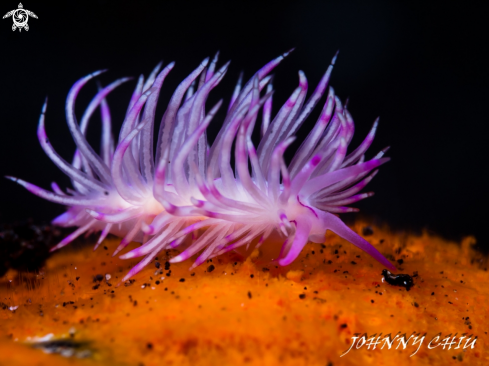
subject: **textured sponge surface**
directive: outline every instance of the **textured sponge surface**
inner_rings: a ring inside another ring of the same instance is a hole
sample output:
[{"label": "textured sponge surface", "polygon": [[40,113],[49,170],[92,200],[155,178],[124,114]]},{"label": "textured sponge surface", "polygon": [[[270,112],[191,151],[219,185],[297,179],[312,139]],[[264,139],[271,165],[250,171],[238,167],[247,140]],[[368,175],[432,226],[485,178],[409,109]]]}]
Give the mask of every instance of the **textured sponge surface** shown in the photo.
[{"label": "textured sponge surface", "polygon": [[[474,239],[469,237],[456,244],[427,234],[419,236],[389,232],[387,228],[369,227],[359,222],[353,228],[398,266],[398,272],[413,276],[414,286],[409,290],[383,282],[382,266],[360,250],[334,235],[327,234],[325,244],[308,244],[294,263],[283,268],[270,259],[275,244],[268,243],[244,257],[235,253],[218,257],[190,271],[191,260],[173,265],[166,262],[178,252],[166,251],[132,279],[124,283],[119,282],[136,262],[111,256],[119,241],[107,240],[95,253],[89,246],[63,249],[50,258],[41,273],[19,273],[11,270],[0,279],[0,365],[239,365],[394,365],[414,364],[421,365],[489,365],[487,305],[489,298],[487,258],[473,250]],[[408,336],[415,332],[427,335],[416,355],[409,357],[419,348],[410,343],[405,349],[396,342],[391,349],[367,349],[366,345],[341,357],[350,347],[356,333],[371,335],[395,335],[400,333]],[[439,333],[441,342],[445,335],[478,337],[473,348],[444,347],[428,348],[429,341]]]}]

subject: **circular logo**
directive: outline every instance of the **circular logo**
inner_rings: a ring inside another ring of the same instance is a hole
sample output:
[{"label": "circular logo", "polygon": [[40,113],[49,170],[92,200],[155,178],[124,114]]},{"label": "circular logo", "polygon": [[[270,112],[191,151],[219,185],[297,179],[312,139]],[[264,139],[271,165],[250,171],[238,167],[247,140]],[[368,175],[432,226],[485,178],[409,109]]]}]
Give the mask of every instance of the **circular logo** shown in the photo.
[{"label": "circular logo", "polygon": [[30,16],[34,18],[38,18],[36,14],[31,11],[24,9],[22,3],[19,3],[18,8],[11,11],[4,15],[3,19],[10,17],[12,17],[13,21],[12,29],[14,32],[17,28],[20,32],[23,28],[27,31],[30,29],[27,23]]},{"label": "circular logo", "polygon": [[25,9],[16,9],[13,14],[12,16],[14,24],[19,28],[21,28],[25,26],[27,24],[28,20],[28,15]]}]

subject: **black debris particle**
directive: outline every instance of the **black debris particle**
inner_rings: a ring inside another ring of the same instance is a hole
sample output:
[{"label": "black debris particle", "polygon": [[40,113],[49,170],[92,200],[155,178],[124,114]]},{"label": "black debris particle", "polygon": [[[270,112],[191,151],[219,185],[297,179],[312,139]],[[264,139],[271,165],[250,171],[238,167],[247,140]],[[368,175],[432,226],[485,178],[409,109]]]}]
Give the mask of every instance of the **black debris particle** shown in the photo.
[{"label": "black debris particle", "polygon": [[94,276],[93,281],[94,282],[101,282],[104,278],[105,277],[101,274],[98,274]]},{"label": "black debris particle", "polygon": [[414,285],[413,280],[411,276],[407,274],[401,274],[395,275],[386,269],[385,268],[382,272],[383,277],[384,275],[384,280],[389,284],[394,286],[398,286],[405,287],[408,292],[413,285]]},{"label": "black debris particle", "polygon": [[398,259],[397,262],[400,266],[401,265],[404,263],[404,260],[402,259]]},{"label": "black debris particle", "polygon": [[365,236],[369,236],[373,234],[374,232],[371,226],[367,226],[362,229],[362,234]]},{"label": "black debris particle", "polygon": [[154,264],[157,269],[161,268],[160,267],[160,262],[156,261],[155,262]]},{"label": "black debris particle", "polygon": [[125,280],[124,286],[127,287],[132,285],[135,281],[134,279],[130,279],[126,281]]},{"label": "black debris particle", "polygon": [[307,294],[300,294],[299,297],[301,299],[305,299],[306,295]]},{"label": "black debris particle", "polygon": [[251,299],[252,298],[252,294],[249,290],[247,294],[249,299]]},{"label": "black debris particle", "polygon": [[181,282],[185,282],[185,278],[182,278],[178,281]]},{"label": "black debris particle", "polygon": [[147,349],[152,350],[153,348],[153,344],[150,342],[148,342],[147,345]]},{"label": "black debris particle", "polygon": [[344,323],[340,325],[340,328],[344,328],[342,329],[347,328],[347,324],[345,323]]},{"label": "black debris particle", "polygon": [[207,271],[208,272],[212,272],[215,268],[216,267],[212,264],[208,266]]},{"label": "black debris particle", "polygon": [[97,284],[93,286],[92,289],[97,290],[100,286],[100,284]]}]

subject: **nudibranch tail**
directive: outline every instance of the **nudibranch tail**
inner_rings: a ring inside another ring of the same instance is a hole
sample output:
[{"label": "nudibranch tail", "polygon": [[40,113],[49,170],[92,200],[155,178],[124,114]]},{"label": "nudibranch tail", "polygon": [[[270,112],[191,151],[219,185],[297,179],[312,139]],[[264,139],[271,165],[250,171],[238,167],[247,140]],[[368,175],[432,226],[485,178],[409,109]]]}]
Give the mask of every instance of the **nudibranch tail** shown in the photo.
[{"label": "nudibranch tail", "polygon": [[[207,58],[177,87],[170,100],[159,127],[155,152],[153,146],[156,105],[165,79],[174,66],[173,61],[160,71],[163,64],[158,64],[146,81],[141,75],[131,97],[118,138],[114,139],[111,130],[111,116],[106,97],[116,88],[131,79],[122,77],[104,88],[98,83],[98,90],[78,124],[75,112],[75,102],[82,87],[104,71],[97,71],[77,81],[68,94],[65,110],[68,126],[77,148],[71,163],[62,158],[54,149],[47,136],[45,126],[46,101],[43,106],[38,127],[38,136],[41,146],[50,159],[71,179],[73,187],[63,192],[54,181],[51,192],[16,178],[7,177],[42,198],[68,206],[68,211],[53,220],[55,225],[79,227],[52,249],[63,247],[85,232],[102,231],[95,250],[110,232],[123,238],[114,255],[118,254],[132,241],[142,242],[140,246],[122,255],[122,259],[144,257],[126,276],[125,280],[139,272],[162,250],[178,248],[189,239],[184,250],[169,261],[180,262],[199,254],[191,269],[214,257],[250,244],[256,238],[260,247],[273,232],[282,237],[284,242],[277,261],[281,265],[287,265],[294,261],[308,241],[324,242],[326,230],[330,230],[363,250],[387,268],[394,269],[393,265],[373,246],[343,223],[334,213],[356,211],[348,205],[371,196],[373,192],[359,193],[376,175],[379,167],[390,159],[384,157],[386,148],[367,161],[365,155],[373,140],[378,126],[378,118],[361,144],[348,155],[347,151],[354,132],[353,117],[328,85],[337,54],[333,58],[325,73],[307,100],[308,83],[304,73],[299,71],[299,85],[272,119],[273,87],[270,73],[291,51],[271,60],[243,85],[243,74],[239,77],[220,130],[210,146],[205,132],[222,104],[222,100],[206,112],[206,104],[209,94],[220,82],[228,70],[229,63],[217,69],[218,53],[211,61]],[[326,92],[326,99],[318,119],[288,165],[284,158],[285,151],[294,142],[296,133]],[[100,153],[96,152],[85,137],[89,122],[96,109],[100,108],[102,127]],[[256,145],[252,137],[255,128],[259,128],[260,138]],[[256,126],[260,111],[262,115],[261,126]]]}]

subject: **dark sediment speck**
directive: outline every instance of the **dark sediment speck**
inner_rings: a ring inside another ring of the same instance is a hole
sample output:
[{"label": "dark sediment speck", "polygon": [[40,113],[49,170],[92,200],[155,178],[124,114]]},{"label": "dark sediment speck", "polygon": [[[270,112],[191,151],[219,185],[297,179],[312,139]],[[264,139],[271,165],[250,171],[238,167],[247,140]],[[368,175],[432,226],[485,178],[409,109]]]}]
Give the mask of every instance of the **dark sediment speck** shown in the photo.
[{"label": "dark sediment speck", "polygon": [[362,229],[362,234],[365,236],[369,236],[373,234],[374,233],[372,227],[368,226],[367,226]]},{"label": "dark sediment speck", "polygon": [[98,274],[94,276],[93,281],[94,282],[101,282],[104,278],[105,277],[101,274]]}]

